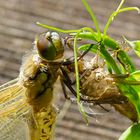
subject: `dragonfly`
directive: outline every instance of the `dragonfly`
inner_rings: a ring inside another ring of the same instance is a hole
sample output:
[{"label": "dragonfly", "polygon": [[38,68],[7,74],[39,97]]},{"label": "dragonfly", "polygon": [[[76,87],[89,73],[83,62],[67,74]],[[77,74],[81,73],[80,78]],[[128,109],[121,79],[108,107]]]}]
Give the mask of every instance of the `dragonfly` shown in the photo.
[{"label": "dragonfly", "polygon": [[[73,64],[73,60],[67,59],[66,61],[64,58],[64,44],[59,34],[55,32],[48,32],[42,34],[38,37],[36,39],[34,43],[34,47],[31,53],[27,54],[21,66],[19,76],[15,79],[1,86],[0,87],[0,139],[3,140],[51,140],[53,139],[55,124],[58,112],[56,108],[53,104],[54,95],[53,92],[54,84],[60,75],[61,83],[64,90],[66,85],[73,93],[73,89],[71,86],[69,79],[67,79],[68,75],[66,71],[71,64]],[[74,92],[74,93],[76,97],[76,93]]]},{"label": "dragonfly", "polygon": [[[62,40],[58,33],[54,32],[49,32],[42,34],[36,39],[34,43],[34,47],[31,53],[27,54],[20,69],[19,77],[1,86],[0,87],[0,139],[3,140],[53,140],[55,124],[58,113],[57,109],[53,104],[54,95],[53,90],[54,85],[59,76],[64,95],[68,99],[72,99],[67,95],[65,87],[67,87],[76,98],[77,94],[72,86],[75,85],[75,81],[72,81],[68,74],[72,73],[74,76],[74,58],[64,59],[64,48],[65,44]],[[92,103],[95,105],[103,106],[100,105],[108,102],[103,98],[107,95],[101,93],[94,96],[96,92],[93,94],[94,85],[93,87],[92,83],[99,83],[94,81],[97,74],[103,74],[100,70],[97,72],[97,68],[85,68],[84,63],[83,56],[86,55],[89,50],[88,50],[79,55],[78,60],[78,64],[80,76],[80,87],[81,93],[80,98],[82,102],[87,103]],[[94,45],[92,43],[89,49]],[[117,93],[115,97],[119,96]],[[84,98],[88,96],[88,99]],[[108,104],[112,104],[109,101]],[[107,98],[110,99],[110,97]]]}]

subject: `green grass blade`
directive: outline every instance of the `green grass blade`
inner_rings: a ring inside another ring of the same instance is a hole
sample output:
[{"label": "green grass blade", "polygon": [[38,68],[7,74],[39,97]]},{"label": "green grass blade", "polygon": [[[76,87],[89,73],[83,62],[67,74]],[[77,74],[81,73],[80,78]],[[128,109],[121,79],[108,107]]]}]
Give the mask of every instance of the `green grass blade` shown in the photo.
[{"label": "green grass blade", "polygon": [[125,0],[121,0],[121,2],[118,7],[116,11],[112,13],[107,22],[104,29],[103,36],[103,41],[104,39],[105,38],[109,27],[111,23],[114,19],[114,17],[118,15],[119,11],[121,8]]},{"label": "green grass blade", "polygon": [[127,8],[123,8],[119,10],[119,14],[120,13],[128,11],[135,11],[133,10],[138,11],[138,13],[140,13],[140,9],[137,7],[125,7]]},{"label": "green grass blade", "polygon": [[47,28],[47,29],[59,32],[67,34],[70,33],[76,33],[80,31],[82,29],[72,30],[65,30],[51,26],[38,22],[36,22],[37,25],[43,27],[43,28]]},{"label": "green grass blade", "polygon": [[90,15],[95,25],[98,35],[101,41],[101,34],[100,30],[99,25],[94,14],[91,9],[86,0],[82,0],[83,3],[86,9]]}]

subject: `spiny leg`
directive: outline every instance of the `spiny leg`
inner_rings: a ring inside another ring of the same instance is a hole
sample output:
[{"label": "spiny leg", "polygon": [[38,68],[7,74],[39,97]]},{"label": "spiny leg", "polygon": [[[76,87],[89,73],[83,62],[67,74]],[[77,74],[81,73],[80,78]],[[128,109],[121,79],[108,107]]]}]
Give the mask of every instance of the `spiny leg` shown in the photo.
[{"label": "spiny leg", "polygon": [[76,92],[73,88],[72,86],[68,81],[64,80],[63,81],[64,85],[66,85],[66,86],[71,92],[75,97],[77,97],[77,93]]},{"label": "spiny leg", "polygon": [[60,67],[61,71],[63,75],[63,77],[62,75],[63,79],[66,79],[69,83],[71,86],[73,82],[71,80],[68,75],[66,71],[63,67]]},{"label": "spiny leg", "polygon": [[[73,100],[67,95],[66,91],[65,84],[66,86],[76,98],[77,96],[77,94],[75,90],[73,89],[71,81],[67,73],[65,71],[65,78],[63,78],[63,81],[61,78],[61,84],[65,98],[71,100]],[[84,98],[80,96],[81,101],[84,101],[88,103],[88,102],[92,103],[91,102],[99,106],[106,111],[108,112],[110,111],[101,105],[97,103],[96,104],[94,100],[86,99],[84,99]]]},{"label": "spiny leg", "polygon": [[[75,97],[77,97],[77,93],[76,92],[71,85],[68,84],[67,81],[64,81],[64,83]],[[83,98],[83,97],[80,96],[81,101],[84,101],[88,103],[89,102],[95,104],[94,102],[96,101],[92,100],[88,99],[88,100]],[[111,111],[107,109],[100,104],[96,103],[96,105],[100,106],[101,108],[108,112]],[[67,96],[69,98],[66,99],[70,99],[70,100],[72,99]],[[65,95],[65,91],[64,94]],[[66,95],[67,95],[67,94],[66,93]],[[66,96],[65,96],[65,97],[66,97]]]},{"label": "spiny leg", "polygon": [[[94,45],[98,45],[96,44],[91,44],[88,49],[81,54],[80,55],[77,60],[78,61],[82,59],[91,49]],[[69,60],[69,59],[63,62],[62,61],[62,65],[66,65],[66,66],[74,63],[74,58],[71,60]]]},{"label": "spiny leg", "polygon": [[94,45],[98,45],[96,44],[91,44],[88,49],[84,51],[78,59],[79,60],[85,56],[91,49]]},{"label": "spiny leg", "polygon": [[66,88],[62,79],[60,79],[61,85],[63,92],[65,98],[69,100],[70,100],[70,98],[67,93],[66,90]]},{"label": "spiny leg", "polygon": [[[71,92],[75,97],[77,97],[77,93],[76,92],[73,88],[72,85],[74,85],[76,80],[75,80],[72,82],[68,75],[66,71],[61,67],[61,69],[62,73],[65,78],[66,79],[61,80],[61,83],[64,95],[66,99],[70,99],[71,98],[67,96],[69,95],[67,95],[65,85],[66,85]],[[96,44],[91,44],[87,50],[82,53],[78,59],[78,61],[84,57],[90,50],[94,45],[98,45]],[[73,60],[69,61],[71,60],[68,60],[64,62],[63,61],[63,65],[67,65],[66,66],[71,64],[74,63],[74,58]],[[84,101],[89,102],[87,101],[92,102],[96,102],[93,100],[87,100],[83,98],[80,96],[81,101]],[[98,105],[106,111],[108,112],[109,110],[105,108],[101,105],[99,104],[95,104]],[[81,79],[85,74],[85,73],[79,78]]]}]

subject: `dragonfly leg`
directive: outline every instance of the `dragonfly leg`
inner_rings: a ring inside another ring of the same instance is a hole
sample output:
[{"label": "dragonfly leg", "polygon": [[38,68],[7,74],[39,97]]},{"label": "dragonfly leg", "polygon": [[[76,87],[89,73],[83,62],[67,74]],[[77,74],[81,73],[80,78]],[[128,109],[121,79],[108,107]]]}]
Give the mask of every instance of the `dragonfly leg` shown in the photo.
[{"label": "dragonfly leg", "polygon": [[[94,45],[98,45],[96,44],[91,44],[88,49],[83,52],[82,54],[78,54],[79,56],[77,60],[78,61],[82,59],[91,49]],[[69,60],[69,59],[61,63],[64,65],[66,65],[66,66],[74,63],[74,58],[71,60]]]},{"label": "dragonfly leg", "polygon": [[66,85],[66,86],[71,92],[75,97],[77,97],[77,93],[76,92],[73,88],[71,84],[66,80],[63,80],[64,85]]},{"label": "dragonfly leg", "polygon": [[97,105],[101,107],[101,108],[107,112],[110,112],[110,110],[105,108],[105,107],[100,104]]},{"label": "dragonfly leg", "polygon": [[[73,83],[70,78],[66,71],[61,67],[62,75],[63,73],[61,81],[62,88],[64,92],[64,96],[69,99],[71,99],[67,96],[65,86],[69,89],[74,96],[77,97],[77,94],[74,88],[72,87]],[[82,98],[82,97],[81,96],[81,98]]]},{"label": "dragonfly leg", "polygon": [[[62,72],[61,79],[62,77],[61,81],[62,89],[66,90],[64,88],[65,84],[66,86],[71,92],[75,97],[77,97],[77,93],[76,93],[75,89],[73,89],[72,85],[76,84],[75,83],[75,80],[72,82],[69,76],[65,70],[64,71],[63,67],[60,67],[60,68]],[[84,98],[80,97],[82,98],[80,99],[84,101]],[[66,97],[65,91],[64,94]]]},{"label": "dragonfly leg", "polygon": [[69,76],[63,67],[60,67],[62,73],[60,81],[61,81],[61,84],[62,88],[65,98],[71,100],[72,101],[74,100],[70,98],[66,92],[66,86],[68,88],[75,97],[77,97],[77,94],[75,90],[73,89],[72,84],[73,83],[70,78]]},{"label": "dragonfly leg", "polygon": [[[70,84],[69,85],[67,81],[62,81],[64,82],[63,85],[64,87],[66,85],[71,92],[75,97],[77,97],[77,93],[76,92]],[[94,104],[95,101],[94,100],[90,100],[89,98],[89,100],[85,99],[84,98],[80,96],[81,101],[83,101],[87,102],[87,103],[92,101]],[[111,111],[105,108],[105,107],[100,104],[95,104],[97,105],[101,107],[101,108],[107,112]],[[67,100],[68,99],[74,101],[72,99],[68,97],[66,93],[64,91],[64,94]],[[64,84],[65,84],[65,85],[64,86]]]},{"label": "dragonfly leg", "polygon": [[63,67],[60,67],[61,71],[63,75],[63,79],[67,79],[65,80],[68,81],[71,86],[72,84],[72,82],[66,71]]},{"label": "dragonfly leg", "polygon": [[[72,87],[73,83],[70,78],[66,71],[61,67],[61,70],[63,75],[61,81],[62,89],[64,89],[65,91],[64,90],[64,95],[67,96],[65,92],[67,91],[65,90],[64,87],[65,85],[71,92],[76,98],[77,96],[77,94],[74,88]],[[85,99],[82,97],[79,98],[83,101],[85,100],[86,102],[86,99]],[[87,100],[87,101],[88,101],[89,100]]]},{"label": "dragonfly leg", "polygon": [[[77,97],[77,93],[76,92],[73,88],[71,84],[67,78],[67,80],[65,79],[62,80],[61,78],[61,83],[63,91],[65,98],[70,100],[73,101],[67,94],[66,91],[65,84],[67,87],[75,97]],[[89,98],[89,100],[85,99],[84,98],[80,96],[81,101],[84,101],[88,103],[89,102],[94,102],[92,103],[96,102],[94,100],[90,100]],[[111,111],[105,108],[105,107],[100,104],[96,103],[96,105],[100,106],[101,108],[108,112]],[[68,74],[67,77],[69,77]],[[67,73],[66,72],[66,74],[67,74]]]},{"label": "dragonfly leg", "polygon": [[91,44],[88,49],[84,51],[78,59],[79,60],[85,56],[91,49],[94,45],[98,45],[96,44]]},{"label": "dragonfly leg", "polygon": [[66,99],[70,100],[70,98],[67,93],[66,90],[66,88],[62,79],[60,79],[61,84],[64,95]]}]

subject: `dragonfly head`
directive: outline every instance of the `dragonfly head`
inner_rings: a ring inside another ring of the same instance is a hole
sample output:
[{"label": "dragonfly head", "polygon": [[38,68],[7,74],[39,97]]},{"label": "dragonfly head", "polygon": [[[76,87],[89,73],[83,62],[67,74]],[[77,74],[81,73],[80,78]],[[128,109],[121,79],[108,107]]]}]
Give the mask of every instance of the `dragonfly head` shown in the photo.
[{"label": "dragonfly head", "polygon": [[38,39],[36,41],[36,46],[39,54],[41,58],[45,59],[46,60],[55,60],[60,58],[63,57],[64,49],[64,45],[63,47],[62,41],[58,33],[54,32],[48,32],[45,34],[40,35]]}]

